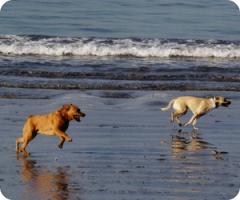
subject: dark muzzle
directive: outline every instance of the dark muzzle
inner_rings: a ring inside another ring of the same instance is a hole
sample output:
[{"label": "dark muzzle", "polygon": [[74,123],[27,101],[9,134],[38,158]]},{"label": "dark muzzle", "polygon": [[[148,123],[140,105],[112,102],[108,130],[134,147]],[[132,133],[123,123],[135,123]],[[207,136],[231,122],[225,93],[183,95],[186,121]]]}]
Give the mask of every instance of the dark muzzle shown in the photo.
[{"label": "dark muzzle", "polygon": [[227,107],[231,104],[231,101],[227,101],[223,103],[222,102],[222,106]]}]

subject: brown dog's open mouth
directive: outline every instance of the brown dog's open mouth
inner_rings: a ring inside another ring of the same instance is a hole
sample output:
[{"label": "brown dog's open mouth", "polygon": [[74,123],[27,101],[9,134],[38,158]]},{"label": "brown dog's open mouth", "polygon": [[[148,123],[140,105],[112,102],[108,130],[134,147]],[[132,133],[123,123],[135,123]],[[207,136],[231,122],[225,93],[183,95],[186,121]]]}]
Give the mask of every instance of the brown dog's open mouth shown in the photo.
[{"label": "brown dog's open mouth", "polygon": [[76,121],[80,122],[81,120],[80,119],[80,115],[74,115],[73,117]]},{"label": "brown dog's open mouth", "polygon": [[81,120],[80,119],[81,117],[85,117],[87,115],[84,113],[81,113],[73,115],[73,117],[76,121],[80,122]]}]

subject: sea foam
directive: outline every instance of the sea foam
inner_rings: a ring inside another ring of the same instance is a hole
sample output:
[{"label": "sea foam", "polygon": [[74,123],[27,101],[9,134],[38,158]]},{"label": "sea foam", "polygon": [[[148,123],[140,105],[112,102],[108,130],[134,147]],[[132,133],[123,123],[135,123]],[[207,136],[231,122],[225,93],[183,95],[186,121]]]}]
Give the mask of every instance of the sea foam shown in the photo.
[{"label": "sea foam", "polygon": [[127,38],[123,39],[117,38],[81,38],[59,37],[35,36],[24,36],[7,35],[3,36],[0,36],[0,54],[21,55],[35,55],[58,56],[97,56],[101,57],[108,56],[129,56],[146,58],[149,57],[165,58],[170,57],[185,57],[208,58],[240,58],[240,43],[232,41],[208,40],[189,40],[167,39],[145,39]]}]

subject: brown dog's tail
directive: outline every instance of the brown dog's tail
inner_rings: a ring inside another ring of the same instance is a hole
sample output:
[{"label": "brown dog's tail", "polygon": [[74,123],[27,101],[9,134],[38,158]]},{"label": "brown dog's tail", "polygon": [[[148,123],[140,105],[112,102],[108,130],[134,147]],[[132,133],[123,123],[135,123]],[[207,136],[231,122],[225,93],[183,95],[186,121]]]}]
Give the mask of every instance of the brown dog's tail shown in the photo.
[{"label": "brown dog's tail", "polygon": [[169,110],[172,106],[173,102],[174,104],[175,99],[172,99],[167,106],[168,107],[161,108],[161,111],[165,111]]}]

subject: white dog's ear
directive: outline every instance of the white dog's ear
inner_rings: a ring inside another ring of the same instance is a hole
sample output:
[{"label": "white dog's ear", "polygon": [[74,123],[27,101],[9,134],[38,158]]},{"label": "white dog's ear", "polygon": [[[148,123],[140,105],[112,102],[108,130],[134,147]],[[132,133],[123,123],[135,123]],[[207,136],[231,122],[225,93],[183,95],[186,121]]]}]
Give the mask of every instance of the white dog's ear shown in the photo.
[{"label": "white dog's ear", "polygon": [[216,101],[216,97],[214,95],[213,100]]}]

